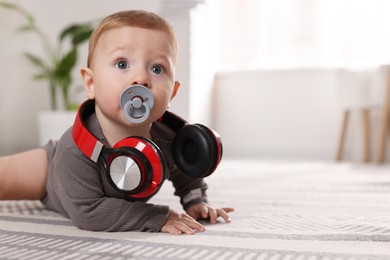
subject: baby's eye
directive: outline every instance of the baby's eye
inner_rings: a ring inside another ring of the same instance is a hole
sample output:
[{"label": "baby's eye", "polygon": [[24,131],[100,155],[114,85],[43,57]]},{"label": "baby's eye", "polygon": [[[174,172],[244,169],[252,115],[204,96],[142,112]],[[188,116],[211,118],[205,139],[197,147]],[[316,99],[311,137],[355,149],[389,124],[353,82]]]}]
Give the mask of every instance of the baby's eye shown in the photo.
[{"label": "baby's eye", "polygon": [[117,68],[121,69],[125,69],[128,68],[128,63],[126,61],[122,60],[118,61],[116,64]]},{"label": "baby's eye", "polygon": [[162,66],[158,65],[154,65],[151,69],[152,72],[156,74],[160,74],[164,71],[163,70]]}]

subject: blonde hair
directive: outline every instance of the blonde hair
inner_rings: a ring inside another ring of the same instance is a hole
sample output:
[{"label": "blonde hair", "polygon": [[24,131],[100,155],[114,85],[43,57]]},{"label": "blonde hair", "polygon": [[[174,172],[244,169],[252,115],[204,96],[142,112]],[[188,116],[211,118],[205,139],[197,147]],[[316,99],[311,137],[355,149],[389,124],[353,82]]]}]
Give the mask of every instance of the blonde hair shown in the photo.
[{"label": "blonde hair", "polygon": [[131,10],[125,11],[118,12],[108,16],[102,20],[100,24],[95,28],[90,38],[89,43],[88,57],[87,66],[90,68],[92,64],[93,54],[99,39],[103,33],[111,29],[127,26],[136,27],[146,29],[150,29],[159,30],[165,32],[168,36],[171,41],[175,53],[175,61],[177,60],[178,52],[178,46],[176,37],[172,28],[170,24],[163,18],[153,13],[141,10]]}]

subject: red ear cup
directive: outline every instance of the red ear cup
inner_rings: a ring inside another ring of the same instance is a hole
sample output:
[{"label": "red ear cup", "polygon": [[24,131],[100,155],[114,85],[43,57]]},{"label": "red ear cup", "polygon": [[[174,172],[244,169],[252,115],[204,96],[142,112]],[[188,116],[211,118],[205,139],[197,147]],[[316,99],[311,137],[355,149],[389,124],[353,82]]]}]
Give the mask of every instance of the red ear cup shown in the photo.
[{"label": "red ear cup", "polygon": [[222,157],[222,143],[217,133],[202,125],[198,124],[187,125],[180,129],[175,138],[172,145],[172,151],[175,162],[181,171],[188,176],[194,178],[203,178],[212,174],[218,165]]},{"label": "red ear cup", "polygon": [[154,194],[160,189],[161,185],[165,178],[165,163],[161,150],[151,141],[142,137],[130,137],[122,140],[115,144],[109,156],[107,166],[107,177],[116,189],[125,193],[130,197],[139,199],[146,198]]}]

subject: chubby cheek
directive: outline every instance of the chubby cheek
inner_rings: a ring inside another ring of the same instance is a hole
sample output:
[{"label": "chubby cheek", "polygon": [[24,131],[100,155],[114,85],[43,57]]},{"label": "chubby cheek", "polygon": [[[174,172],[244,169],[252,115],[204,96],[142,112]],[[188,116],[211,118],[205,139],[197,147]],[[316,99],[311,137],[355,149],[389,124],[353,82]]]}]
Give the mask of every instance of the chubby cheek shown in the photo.
[{"label": "chubby cheek", "polygon": [[122,84],[114,77],[108,76],[111,74],[107,71],[99,71],[94,75],[100,75],[94,78],[94,86],[96,99],[104,99],[110,101],[108,102],[113,102],[114,99],[116,99],[116,103],[114,104],[118,103],[119,105],[119,100],[122,90]]},{"label": "chubby cheek", "polygon": [[103,113],[107,115],[114,116],[121,110],[120,105],[120,101],[119,103],[121,92],[122,94],[121,89],[117,88],[116,88],[110,84],[100,85],[100,84],[95,86],[95,100],[97,104],[101,109]]},{"label": "chubby cheek", "polygon": [[120,92],[112,90],[110,91],[109,87],[106,88],[108,89],[101,88],[103,89],[97,88],[95,91],[95,99],[98,101],[103,104],[107,104],[106,103],[113,107],[115,107],[119,106],[119,102]]},{"label": "chubby cheek", "polygon": [[155,99],[155,101],[154,106],[152,110],[152,114],[155,120],[159,119],[164,113],[169,105],[171,93],[170,91],[166,91],[154,95]]}]

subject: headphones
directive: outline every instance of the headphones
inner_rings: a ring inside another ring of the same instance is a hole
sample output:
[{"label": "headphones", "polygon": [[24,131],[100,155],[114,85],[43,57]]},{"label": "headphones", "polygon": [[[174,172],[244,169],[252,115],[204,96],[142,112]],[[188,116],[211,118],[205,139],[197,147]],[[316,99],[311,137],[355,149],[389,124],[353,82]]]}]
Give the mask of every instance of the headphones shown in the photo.
[{"label": "headphones", "polygon": [[[86,119],[95,112],[95,102],[92,100],[87,100],[80,107],[75,120],[72,131],[73,138],[75,143],[82,152],[89,158],[96,163],[99,159],[103,159],[105,164],[107,178],[113,187],[133,199],[143,199],[151,196],[157,193],[166,177],[164,157],[159,147],[152,141],[146,138],[138,136],[131,136],[123,139],[118,142],[111,148],[100,142],[86,127]],[[166,111],[158,121],[172,129],[176,134],[172,144],[172,156],[178,168],[187,176],[193,178],[203,178],[212,174],[221,160],[223,151],[221,140],[218,134],[205,126],[198,124],[190,124],[178,116],[168,111]],[[142,108],[142,105],[135,105]],[[138,94],[136,98],[141,98]],[[133,102],[137,104],[138,100]]]}]

